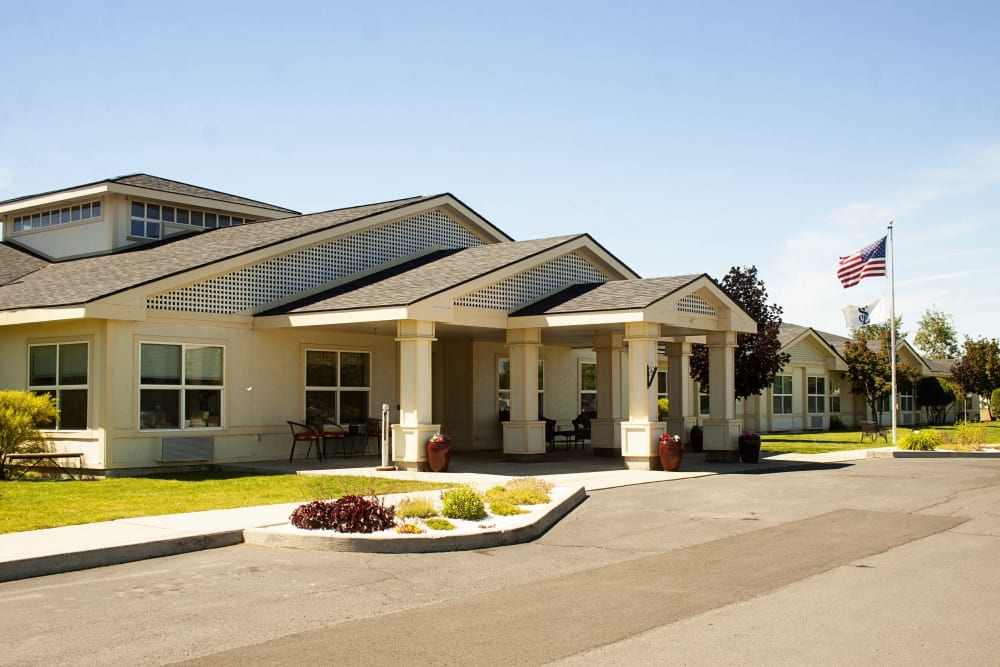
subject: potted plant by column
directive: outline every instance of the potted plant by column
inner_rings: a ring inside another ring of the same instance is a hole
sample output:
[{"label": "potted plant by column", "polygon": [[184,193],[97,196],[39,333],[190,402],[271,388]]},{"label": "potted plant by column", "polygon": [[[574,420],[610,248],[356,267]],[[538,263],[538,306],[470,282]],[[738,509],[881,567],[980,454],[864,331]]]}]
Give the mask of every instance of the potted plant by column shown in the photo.
[{"label": "potted plant by column", "polygon": [[427,443],[427,466],[430,472],[446,472],[450,463],[451,449],[450,438],[444,434],[438,433],[430,438]]},{"label": "potted plant by column", "polygon": [[679,436],[674,436],[664,433],[660,438],[658,444],[658,453],[663,471],[678,471],[681,463],[683,450],[681,441]]},{"label": "potted plant by column", "polygon": [[760,435],[750,431],[746,431],[739,437],[738,444],[739,452],[741,461],[745,463],[758,463],[761,445],[761,440]]},{"label": "potted plant by column", "polygon": [[693,452],[703,452],[703,427],[699,425],[696,425],[691,428],[690,435],[690,444]]}]

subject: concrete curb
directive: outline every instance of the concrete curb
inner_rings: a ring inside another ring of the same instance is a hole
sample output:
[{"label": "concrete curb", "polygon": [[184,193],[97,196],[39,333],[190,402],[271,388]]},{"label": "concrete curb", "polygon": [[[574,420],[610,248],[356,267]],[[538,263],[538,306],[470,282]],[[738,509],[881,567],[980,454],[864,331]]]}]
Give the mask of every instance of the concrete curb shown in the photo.
[{"label": "concrete curb", "polygon": [[242,530],[228,530],[206,534],[196,534],[151,541],[58,554],[25,558],[3,562],[3,566],[0,570],[0,582],[11,581],[124,563],[234,545],[244,541]]},{"label": "concrete curb", "polygon": [[937,450],[931,451],[909,450],[877,450],[872,452],[873,458],[989,458],[1000,458],[1000,451],[941,451]]},{"label": "concrete curb", "polygon": [[586,498],[585,487],[578,486],[524,524],[504,529],[484,529],[480,532],[468,534],[451,534],[444,532],[407,535],[364,535],[302,530],[284,526],[246,529],[243,538],[247,544],[271,547],[323,551],[399,554],[410,553],[431,553],[451,551],[484,549],[527,542],[538,538]]}]

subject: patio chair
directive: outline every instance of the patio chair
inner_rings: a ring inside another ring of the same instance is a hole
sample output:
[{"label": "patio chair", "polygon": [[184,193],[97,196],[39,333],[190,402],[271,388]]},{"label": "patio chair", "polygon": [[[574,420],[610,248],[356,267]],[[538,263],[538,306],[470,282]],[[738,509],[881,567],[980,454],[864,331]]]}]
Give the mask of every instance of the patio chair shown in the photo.
[{"label": "patio chair", "polygon": [[291,429],[292,439],[289,462],[292,462],[296,445],[301,442],[308,443],[307,453],[305,458],[308,459],[310,453],[313,445],[316,444],[317,454],[317,459],[322,460],[322,438],[321,434],[311,427],[305,424],[293,421],[287,421]]},{"label": "patio chair", "polygon": [[365,423],[365,435],[362,453],[367,454],[369,440],[375,440],[375,454],[381,454],[382,430],[382,423],[381,419],[373,418],[368,418]]},{"label": "patio chair", "polygon": [[343,457],[347,458],[347,431],[340,425],[334,422],[322,421],[311,422],[312,428],[321,436],[322,444],[322,458],[326,459],[328,452],[328,445],[332,442],[334,443],[339,442],[342,450]]},{"label": "patio chair", "polygon": [[583,411],[572,421],[576,436],[575,442],[583,448],[586,448],[586,442],[591,439],[591,419],[597,415],[592,411]]}]

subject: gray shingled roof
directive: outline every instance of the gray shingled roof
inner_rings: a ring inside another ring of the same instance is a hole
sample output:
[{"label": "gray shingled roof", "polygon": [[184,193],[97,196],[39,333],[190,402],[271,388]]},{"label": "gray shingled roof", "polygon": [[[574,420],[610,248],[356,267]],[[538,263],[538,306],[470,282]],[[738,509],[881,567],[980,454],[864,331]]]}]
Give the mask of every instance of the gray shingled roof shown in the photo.
[{"label": "gray shingled roof", "polygon": [[311,297],[266,312],[261,315],[302,313],[405,306],[410,305],[578,238],[584,235],[569,235],[552,238],[478,246],[459,250],[445,255],[437,254],[426,257],[426,263],[418,260],[400,267],[398,271],[391,269],[373,277],[365,277]]},{"label": "gray shingled roof", "polygon": [[117,177],[67,188],[23,196],[6,200],[0,201],[0,205],[30,199],[36,197],[79,189],[107,183],[115,183],[165,192],[198,197],[222,202],[246,205],[269,209],[278,212],[299,215],[298,211],[239,196],[234,195],[177,181],[140,173]]},{"label": "gray shingled roof", "polygon": [[44,266],[48,263],[24,251],[5,243],[0,243],[0,287]]},{"label": "gray shingled roof", "polygon": [[585,286],[573,286],[514,312],[511,316],[524,316],[550,314],[644,309],[654,303],[674,293],[707,274],[691,274],[687,275],[631,280],[611,281],[604,283],[596,283]]},{"label": "gray shingled roof", "polygon": [[343,224],[431,199],[437,196],[406,199],[226,228],[221,228],[174,238],[121,253],[48,264],[12,283],[0,286],[0,310],[10,310],[83,304],[124,290],[299,237],[303,237]]}]

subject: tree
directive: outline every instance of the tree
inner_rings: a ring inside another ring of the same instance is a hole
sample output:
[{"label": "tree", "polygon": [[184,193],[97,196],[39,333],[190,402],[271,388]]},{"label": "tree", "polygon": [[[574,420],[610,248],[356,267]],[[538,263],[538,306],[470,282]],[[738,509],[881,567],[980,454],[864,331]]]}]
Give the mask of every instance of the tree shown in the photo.
[{"label": "tree", "polygon": [[[45,442],[39,430],[40,425],[54,422],[58,417],[58,411],[54,397],[48,394],[37,395],[31,392],[7,390],[0,392],[0,462],[6,454],[34,451],[44,451]],[[1,464],[0,466],[0,479],[4,478]]]},{"label": "tree", "polygon": [[[741,267],[733,266],[720,284],[724,292],[750,315],[758,325],[756,333],[738,333],[735,354],[735,398],[739,400],[758,394],[773,384],[775,375],[781,371],[790,358],[789,354],[780,352],[781,346],[778,336],[782,321],[781,316],[783,310],[779,305],[767,303],[768,294],[755,266]],[[703,391],[709,391],[709,360],[708,347],[696,344],[692,349],[690,376],[699,382]]]},{"label": "tree", "polygon": [[[852,382],[851,393],[864,396],[872,415],[872,420],[879,424],[878,400],[892,395],[892,358],[890,354],[890,342],[889,331],[886,327],[877,350],[865,337],[845,343],[845,360],[849,366],[845,376]],[[899,362],[897,355],[896,372],[897,386],[912,386],[919,378],[919,372],[911,366]]]},{"label": "tree", "polygon": [[[1000,388],[1000,343],[995,339],[981,338],[977,340],[972,340],[967,337],[963,345],[963,355],[952,367],[952,378],[961,387],[964,392],[970,392],[980,396],[991,396],[994,389]],[[989,418],[993,420],[992,408],[988,408]]]},{"label": "tree", "polygon": [[962,395],[961,389],[955,384],[943,378],[935,377],[921,377],[916,386],[916,398],[919,406],[925,408],[928,424],[944,424],[945,415],[949,406],[957,401]]},{"label": "tree", "polygon": [[918,323],[918,330],[914,339],[914,343],[926,357],[934,359],[955,359],[961,355],[957,341],[957,335],[950,315],[937,310],[927,309]]}]

